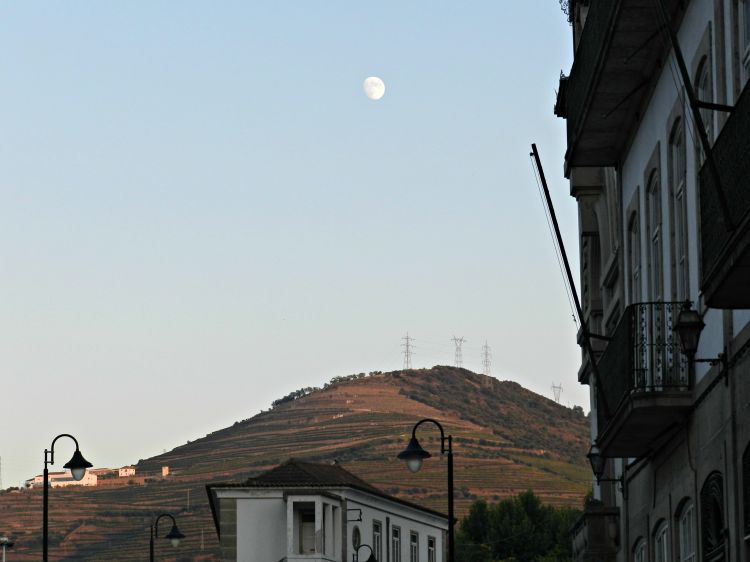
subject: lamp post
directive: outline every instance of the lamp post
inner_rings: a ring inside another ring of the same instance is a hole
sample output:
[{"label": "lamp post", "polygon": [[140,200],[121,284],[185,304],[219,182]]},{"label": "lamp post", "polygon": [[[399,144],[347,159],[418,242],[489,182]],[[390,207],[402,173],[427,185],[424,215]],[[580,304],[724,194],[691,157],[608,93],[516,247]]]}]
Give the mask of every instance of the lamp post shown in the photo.
[{"label": "lamp post", "polygon": [[405,460],[410,471],[416,473],[421,469],[423,461],[432,456],[429,452],[423,449],[416,438],[416,430],[422,424],[428,422],[432,423],[437,426],[440,431],[441,439],[441,449],[440,454],[447,454],[448,472],[448,515],[449,519],[448,536],[448,562],[454,562],[455,558],[454,523],[454,492],[453,469],[452,435],[446,437],[442,426],[438,421],[429,418],[425,418],[415,424],[412,431],[412,436],[405,450],[397,455],[397,459]]},{"label": "lamp post", "polygon": [[359,549],[367,547],[370,551],[370,555],[366,561],[367,562],[378,562],[374,555],[373,549],[368,544],[363,544],[358,546],[353,554],[352,562],[359,562]]},{"label": "lamp post", "polygon": [[172,521],[172,529],[162,538],[169,539],[173,547],[178,547],[182,538],[185,538],[185,535],[181,533],[177,527],[175,519],[170,513],[161,513],[154,521],[153,518],[150,527],[150,562],[154,562],[154,537],[158,538],[158,528],[159,520],[164,517],[169,517]]},{"label": "lamp post", "polygon": [[4,537],[0,537],[0,546],[2,546],[2,562],[5,562],[6,558],[6,549],[12,548],[14,544],[8,537],[2,536]]},{"label": "lamp post", "polygon": [[68,437],[74,441],[76,448],[70,460],[62,468],[70,469],[72,477],[79,482],[84,476],[87,468],[94,466],[84,458],[81,453],[76,438],[69,434],[60,434],[53,440],[49,450],[45,449],[44,454],[43,489],[43,562],[48,562],[48,502],[49,476],[48,465],[54,464],[54,446],[56,441],[62,437]]}]

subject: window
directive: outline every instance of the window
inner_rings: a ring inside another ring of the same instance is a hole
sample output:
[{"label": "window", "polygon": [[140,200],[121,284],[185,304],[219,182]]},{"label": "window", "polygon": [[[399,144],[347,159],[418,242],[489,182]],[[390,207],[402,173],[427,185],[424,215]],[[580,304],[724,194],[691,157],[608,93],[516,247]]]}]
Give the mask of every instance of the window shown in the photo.
[{"label": "window", "polygon": [[649,280],[649,299],[653,301],[662,301],[662,271],[661,214],[661,195],[657,172],[655,169],[651,174],[647,186],[647,213],[648,221],[647,225],[649,241],[648,256]]},{"label": "window", "polygon": [[696,562],[695,532],[694,530],[695,520],[695,512],[693,504],[689,503],[683,509],[679,519],[679,562]]},{"label": "window", "polygon": [[373,521],[373,529],[372,544],[373,554],[377,561],[382,561],[382,526],[381,522],[377,521]]},{"label": "window", "polygon": [[741,49],[740,55],[742,59],[746,80],[750,74],[750,0],[742,0],[741,5],[740,44],[741,44],[740,51]]},{"label": "window", "polygon": [[701,491],[700,498],[702,550],[703,554],[702,560],[706,562],[720,562],[725,560],[724,543],[724,529],[723,476],[717,471],[708,476]]},{"label": "window", "polygon": [[[709,102],[713,102],[713,96],[711,76],[711,66],[708,57],[703,57],[698,67],[695,82],[695,88],[696,96],[699,101]],[[706,130],[709,141],[713,141],[713,124],[714,112],[705,108],[700,110],[700,115]],[[697,143],[698,161],[699,166],[704,161],[705,155],[703,152],[701,143]]]},{"label": "window", "polygon": [[299,522],[299,537],[298,554],[316,553],[315,534],[315,505],[311,502],[305,502],[303,503],[295,503],[294,508],[298,512]]},{"label": "window", "polygon": [[640,243],[637,214],[633,213],[630,220],[628,228],[628,257],[630,277],[630,288],[629,295],[631,304],[640,300]]},{"label": "window", "polygon": [[673,244],[674,296],[673,300],[682,301],[689,298],[689,273],[688,252],[686,174],[686,160],[685,133],[682,120],[678,119],[673,127],[670,137],[670,177],[672,204],[673,230],[672,235]]},{"label": "window", "polygon": [[410,562],[419,562],[419,538],[417,532],[410,532]]},{"label": "window", "polygon": [[634,547],[633,554],[634,554],[633,558],[634,562],[647,562],[646,553],[646,544],[645,540],[641,539],[636,542]]},{"label": "window", "polygon": [[401,562],[401,532],[400,528],[394,526],[392,530],[391,547],[391,562]]},{"label": "window", "polygon": [[654,558],[655,562],[669,562],[668,539],[668,527],[665,521],[658,526],[654,536]]},{"label": "window", "polygon": [[427,548],[428,562],[436,562],[436,539],[433,537],[428,537],[427,545],[428,544]]}]

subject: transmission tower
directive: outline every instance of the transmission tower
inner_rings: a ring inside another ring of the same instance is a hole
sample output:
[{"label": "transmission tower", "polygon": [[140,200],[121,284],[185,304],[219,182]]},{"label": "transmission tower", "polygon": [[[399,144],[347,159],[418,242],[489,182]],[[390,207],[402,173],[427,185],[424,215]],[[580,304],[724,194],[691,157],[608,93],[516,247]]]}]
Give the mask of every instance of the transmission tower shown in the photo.
[{"label": "transmission tower", "polygon": [[484,368],[484,375],[491,376],[491,350],[486,340],[484,346],[482,347],[483,359],[482,363]]},{"label": "transmission tower", "polygon": [[459,368],[463,366],[462,351],[462,347],[461,349],[462,344],[466,341],[463,337],[459,337],[453,336],[452,340],[455,345],[455,366]]},{"label": "transmission tower", "polygon": [[560,402],[560,396],[562,392],[562,384],[556,385],[553,382],[552,387],[555,401],[559,404]]},{"label": "transmission tower", "polygon": [[408,370],[412,368],[412,356],[413,338],[410,337],[408,331],[406,336],[402,338],[403,343],[400,345],[404,348],[403,353],[404,358],[404,369]]}]

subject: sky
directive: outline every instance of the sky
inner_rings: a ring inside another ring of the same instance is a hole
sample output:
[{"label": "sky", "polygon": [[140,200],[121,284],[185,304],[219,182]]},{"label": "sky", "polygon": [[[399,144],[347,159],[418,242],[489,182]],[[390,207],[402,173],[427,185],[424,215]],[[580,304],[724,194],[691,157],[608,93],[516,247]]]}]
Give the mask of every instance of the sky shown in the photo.
[{"label": "sky", "polygon": [[[437,0],[362,2],[340,1],[175,1],[67,2],[5,2],[0,9],[0,261],[0,455],[4,488],[42,471],[44,450],[58,433],[75,434],[85,457],[97,466],[119,467],[162,452],[267,409],[273,400],[301,387],[322,385],[334,376],[402,368],[402,336],[414,337],[413,367],[454,363],[453,336],[464,337],[464,367],[482,372],[482,344],[492,347],[492,375],[552,397],[551,384],[563,384],[561,403],[588,408],[587,389],[576,382],[580,356],[572,317],[529,158],[530,143],[538,145],[575,273],[577,269],[577,213],[562,171],[566,128],[552,113],[560,70],[568,72],[572,58],[571,31],[557,1],[460,3]],[[386,83],[386,96],[376,102],[363,95],[362,82],[377,75]],[[74,448],[60,439],[53,468],[60,469]]]}]

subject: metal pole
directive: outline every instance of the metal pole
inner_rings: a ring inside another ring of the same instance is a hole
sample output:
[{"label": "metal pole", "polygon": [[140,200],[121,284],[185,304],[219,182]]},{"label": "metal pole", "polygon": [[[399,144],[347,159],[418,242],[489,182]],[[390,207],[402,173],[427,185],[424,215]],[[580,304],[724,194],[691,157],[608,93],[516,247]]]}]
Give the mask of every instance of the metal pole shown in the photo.
[{"label": "metal pole", "polygon": [[455,522],[454,519],[454,485],[453,464],[452,441],[452,436],[449,434],[448,439],[448,503],[449,529],[449,555],[448,562],[455,562],[455,552],[454,529]]},{"label": "metal pole", "polygon": [[154,526],[152,521],[150,528],[150,562],[154,562]]},{"label": "metal pole", "polygon": [[599,396],[597,397],[607,418],[610,418],[610,409],[601,385],[602,384],[599,374],[598,367],[591,343],[586,321],[583,315],[582,309],[568,259],[546,180],[536,145],[532,144],[532,154],[535,160],[544,192],[547,204],[553,224],[559,248],[561,252],[564,265],[577,313],[580,321],[584,338],[584,347],[591,363],[591,367],[595,377],[595,383],[597,387]]},{"label": "metal pole", "polygon": [[47,465],[47,451],[45,448],[45,462],[43,474],[43,562],[48,562],[48,499],[49,477]]}]

